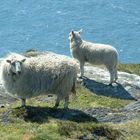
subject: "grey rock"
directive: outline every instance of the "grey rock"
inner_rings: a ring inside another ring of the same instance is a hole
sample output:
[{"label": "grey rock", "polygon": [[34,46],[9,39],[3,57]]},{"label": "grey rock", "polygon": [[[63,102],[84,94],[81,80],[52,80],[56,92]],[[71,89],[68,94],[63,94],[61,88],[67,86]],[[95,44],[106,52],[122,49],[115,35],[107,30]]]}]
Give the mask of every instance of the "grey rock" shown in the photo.
[{"label": "grey rock", "polygon": [[91,108],[84,111],[86,113],[91,116],[96,118],[99,122],[107,122],[120,123],[124,123],[126,121],[135,119],[140,120],[140,101],[135,101],[137,102],[133,102],[128,105],[127,106],[123,108],[118,110],[114,110],[109,108]]},{"label": "grey rock", "polygon": [[[119,110],[113,110],[109,108],[90,108],[86,110],[84,110],[84,112],[92,117],[96,117],[99,122],[111,122],[118,123],[133,119],[140,119],[140,76],[123,72],[118,72],[118,83],[116,83],[111,86],[108,85],[109,81],[109,73],[106,69],[90,66],[85,66],[85,77],[79,80],[80,83],[91,91],[98,95],[109,96],[114,97],[112,98],[129,99],[133,101],[134,102]],[[7,93],[2,84],[2,79],[1,74],[0,75],[0,107],[4,107],[9,106],[9,105],[17,100],[16,98],[12,97]],[[45,101],[52,100],[53,97],[50,97],[46,98],[41,100],[41,101]],[[73,116],[77,115],[77,112],[71,112]],[[1,73],[1,64],[0,66],[0,73]]]},{"label": "grey rock", "polygon": [[82,80],[82,85],[83,85],[91,91],[97,94],[98,95],[110,96],[115,98],[126,99],[139,100],[140,98],[140,76],[134,74],[130,74],[125,72],[118,72],[118,79],[117,83],[115,83],[111,86],[108,85],[110,76],[109,77],[109,73],[106,69],[102,68],[95,67],[91,66],[85,66],[85,76]]},{"label": "grey rock", "polygon": [[132,100],[132,103],[123,108],[118,110],[114,110],[109,108],[91,108],[83,111],[86,113],[96,118],[100,122],[107,122],[122,123],[129,120],[136,119],[140,120],[140,76],[134,74],[130,74],[125,72],[118,72],[118,81],[111,86],[108,85],[110,76],[109,77],[109,72],[105,69],[92,66],[85,66],[85,77],[79,80],[81,84],[87,88],[92,92],[98,95],[107,96],[114,97],[112,98],[127,99]]}]

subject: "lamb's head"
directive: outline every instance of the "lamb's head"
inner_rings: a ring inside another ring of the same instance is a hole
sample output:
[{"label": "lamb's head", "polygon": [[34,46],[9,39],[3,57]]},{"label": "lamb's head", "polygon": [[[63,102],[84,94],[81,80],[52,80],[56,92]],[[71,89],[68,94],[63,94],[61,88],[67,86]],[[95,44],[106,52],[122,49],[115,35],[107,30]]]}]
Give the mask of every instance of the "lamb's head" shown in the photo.
[{"label": "lamb's head", "polygon": [[8,60],[10,59],[6,60],[7,64],[8,62],[10,66],[10,71],[12,74],[13,75],[20,75],[22,71],[22,65],[25,61],[26,59],[25,58],[21,60],[14,59]]},{"label": "lamb's head", "polygon": [[69,38],[70,42],[74,42],[78,43],[82,41],[80,34],[82,32],[82,28],[80,31],[71,31],[69,34]]}]

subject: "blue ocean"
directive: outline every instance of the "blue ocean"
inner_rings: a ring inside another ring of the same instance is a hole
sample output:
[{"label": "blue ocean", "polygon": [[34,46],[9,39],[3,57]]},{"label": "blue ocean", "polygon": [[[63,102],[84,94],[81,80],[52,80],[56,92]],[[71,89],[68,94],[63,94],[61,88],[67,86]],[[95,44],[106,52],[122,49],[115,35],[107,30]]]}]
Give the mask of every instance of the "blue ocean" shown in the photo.
[{"label": "blue ocean", "polygon": [[69,44],[68,35],[71,30],[75,30],[84,29],[81,35],[83,39],[88,41],[100,43],[109,44],[113,46],[118,50],[120,57],[120,63],[140,63],[140,0],[1,0],[0,3],[0,57],[4,57],[7,53],[11,52],[15,52],[22,53],[29,49],[33,49],[41,51],[52,51],[57,53],[66,55],[71,56],[69,49]]}]

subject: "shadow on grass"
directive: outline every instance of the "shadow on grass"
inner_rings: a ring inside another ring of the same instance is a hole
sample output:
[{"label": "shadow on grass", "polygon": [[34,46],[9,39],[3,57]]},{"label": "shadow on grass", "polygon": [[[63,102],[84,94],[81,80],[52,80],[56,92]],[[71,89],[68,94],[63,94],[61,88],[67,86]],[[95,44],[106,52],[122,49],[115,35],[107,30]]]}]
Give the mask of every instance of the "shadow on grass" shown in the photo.
[{"label": "shadow on grass", "polygon": [[121,84],[117,83],[116,84],[115,86],[103,84],[104,83],[100,83],[96,81],[90,79],[86,77],[82,78],[84,86],[92,92],[93,92],[98,95],[108,96],[110,97],[122,99],[131,100],[136,100],[135,98],[131,96],[129,92],[125,90],[125,89]]},{"label": "shadow on grass", "polygon": [[66,110],[62,109],[55,109],[48,107],[38,107],[29,106],[22,108],[23,107],[19,107],[12,110],[12,115],[14,115],[14,116],[25,120],[26,121],[40,123],[48,122],[49,120],[49,118],[53,118],[61,120],[69,120],[75,122],[97,122],[97,119],[79,110],[71,109]]}]

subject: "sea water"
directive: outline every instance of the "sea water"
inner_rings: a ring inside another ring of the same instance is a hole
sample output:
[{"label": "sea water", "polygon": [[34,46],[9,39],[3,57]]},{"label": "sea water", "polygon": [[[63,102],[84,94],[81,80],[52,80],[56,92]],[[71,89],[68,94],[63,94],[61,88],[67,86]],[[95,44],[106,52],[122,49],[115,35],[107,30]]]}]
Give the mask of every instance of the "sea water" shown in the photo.
[{"label": "sea water", "polygon": [[88,41],[100,43],[109,44],[113,46],[118,50],[120,57],[120,63],[140,63],[140,0],[1,0],[0,3],[0,57],[4,57],[7,53],[12,52],[16,52],[21,53],[27,51],[25,50],[33,49],[41,51],[52,51],[57,53],[66,55],[71,56],[69,49],[69,43],[68,36],[70,31],[83,29],[81,35],[83,39]]}]

